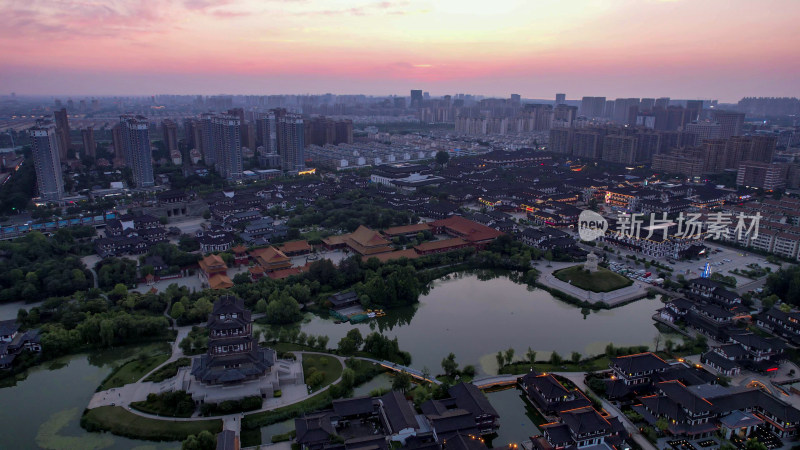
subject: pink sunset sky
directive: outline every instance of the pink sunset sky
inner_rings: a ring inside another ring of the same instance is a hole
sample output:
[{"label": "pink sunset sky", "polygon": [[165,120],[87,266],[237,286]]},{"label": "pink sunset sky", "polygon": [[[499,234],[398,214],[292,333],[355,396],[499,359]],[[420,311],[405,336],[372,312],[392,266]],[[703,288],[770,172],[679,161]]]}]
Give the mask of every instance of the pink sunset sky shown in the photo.
[{"label": "pink sunset sky", "polygon": [[439,95],[459,92],[503,96],[516,92],[528,98],[552,98],[556,92],[565,92],[570,99],[588,95],[631,97],[711,98],[733,102],[744,96],[797,96],[800,76],[800,0],[270,0],[1,0],[0,5],[0,89],[1,93],[90,95],[327,93],[404,94],[415,87]]}]

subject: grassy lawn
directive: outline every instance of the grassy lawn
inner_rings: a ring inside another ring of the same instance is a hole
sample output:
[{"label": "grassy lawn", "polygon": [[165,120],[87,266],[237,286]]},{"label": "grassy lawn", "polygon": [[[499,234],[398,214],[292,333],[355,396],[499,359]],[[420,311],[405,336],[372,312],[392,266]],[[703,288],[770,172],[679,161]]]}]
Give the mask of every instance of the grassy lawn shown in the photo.
[{"label": "grassy lawn", "polygon": [[153,369],[166,361],[170,355],[166,353],[148,356],[141,356],[135,359],[129,361],[115,369],[103,382],[98,388],[98,391],[119,387],[131,383],[136,382]]},{"label": "grassy lawn", "polygon": [[341,364],[335,357],[326,355],[312,355],[304,354],[302,360],[304,374],[307,384],[309,379],[317,373],[323,374],[322,380],[318,385],[314,387],[317,390],[332,383],[341,376],[343,369]]},{"label": "grassy lawn", "polygon": [[302,236],[303,239],[310,241],[319,239],[320,240],[324,237],[323,234],[322,230],[316,229],[318,230],[312,230],[306,233],[303,233]]},{"label": "grassy lawn", "polygon": [[169,378],[176,376],[179,368],[191,365],[191,359],[187,357],[183,357],[160,368],[155,372],[148,376],[144,381],[158,382],[163,381]]},{"label": "grassy lawn", "polygon": [[588,274],[583,268],[583,265],[578,265],[556,271],[552,274],[558,279],[571,284],[582,289],[594,292],[609,292],[632,285],[633,281],[621,275],[615,273],[607,269],[599,267],[597,271]]},{"label": "grassy lawn", "polygon": [[302,345],[295,343],[280,342],[273,344],[271,342],[267,344],[262,344],[274,349],[278,352],[308,351],[314,352],[318,352],[322,351],[317,348],[310,347],[306,345]]},{"label": "grassy lawn", "polygon": [[152,440],[181,441],[190,435],[199,433],[204,430],[208,430],[215,435],[222,430],[222,421],[218,419],[179,422],[166,420],[159,420],[142,417],[132,413],[119,406],[104,406],[85,411],[81,421],[81,426],[88,431],[108,431],[114,434],[137,439]]},{"label": "grassy lawn", "polygon": [[[534,366],[535,370],[541,373],[558,372],[587,372],[604,370],[608,369],[610,361],[606,355],[589,360],[583,360],[576,365],[569,361],[565,361],[558,365],[554,365],[547,362],[543,362],[537,361]],[[518,362],[503,367],[502,373],[509,374],[526,374],[530,369],[530,364],[526,362]]]},{"label": "grassy lawn", "polygon": [[243,429],[252,429],[273,424],[297,417],[305,413],[324,409],[330,406],[332,401],[329,391],[326,390],[303,401],[287,406],[270,411],[266,411],[250,414],[245,416],[242,424]]}]

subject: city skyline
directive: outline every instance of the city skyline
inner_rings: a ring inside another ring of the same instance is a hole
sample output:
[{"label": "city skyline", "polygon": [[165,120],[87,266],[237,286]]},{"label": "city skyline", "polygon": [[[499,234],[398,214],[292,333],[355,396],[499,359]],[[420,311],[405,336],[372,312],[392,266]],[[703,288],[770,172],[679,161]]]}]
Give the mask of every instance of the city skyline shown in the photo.
[{"label": "city skyline", "polygon": [[732,103],[745,96],[797,96],[793,76],[800,67],[800,61],[787,57],[800,42],[792,20],[800,10],[800,2],[777,0],[765,2],[628,0],[618,2],[586,1],[572,2],[569,8],[550,0],[535,2],[507,1],[464,6],[454,1],[326,1],[255,2],[250,0],[153,2],[149,1],[68,1],[11,2],[0,7],[9,25],[0,31],[1,85],[21,95],[146,95],[162,93],[191,94],[361,93],[371,95],[407,94],[408,89],[422,89],[437,95],[467,92],[504,97],[513,92],[528,98],[552,98],[555,92],[566,92],[568,100],[590,95],[629,97],[715,98]]}]

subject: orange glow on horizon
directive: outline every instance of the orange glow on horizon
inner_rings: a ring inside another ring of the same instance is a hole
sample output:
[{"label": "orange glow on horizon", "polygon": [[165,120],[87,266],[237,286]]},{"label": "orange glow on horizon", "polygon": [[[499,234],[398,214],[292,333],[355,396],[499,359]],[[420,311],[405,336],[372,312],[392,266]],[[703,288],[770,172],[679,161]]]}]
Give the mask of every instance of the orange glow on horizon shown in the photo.
[{"label": "orange glow on horizon", "polygon": [[43,0],[39,2],[12,1],[0,3],[0,13],[6,19],[0,32],[1,84],[20,93],[42,93],[57,86],[67,91],[91,94],[175,93],[282,93],[323,92],[380,94],[407,93],[409,87],[420,87],[436,95],[458,91],[507,96],[511,90],[529,98],[550,98],[556,90],[567,93],[570,100],[585,95],[711,98],[734,102],[744,95],[793,95],[800,59],[788,57],[800,44],[795,25],[800,13],[800,2],[789,0],[708,0],[703,2],[650,0],[576,0],[568,5],[557,0],[478,2],[464,3],[457,0],[313,0],[290,2],[274,0]]}]

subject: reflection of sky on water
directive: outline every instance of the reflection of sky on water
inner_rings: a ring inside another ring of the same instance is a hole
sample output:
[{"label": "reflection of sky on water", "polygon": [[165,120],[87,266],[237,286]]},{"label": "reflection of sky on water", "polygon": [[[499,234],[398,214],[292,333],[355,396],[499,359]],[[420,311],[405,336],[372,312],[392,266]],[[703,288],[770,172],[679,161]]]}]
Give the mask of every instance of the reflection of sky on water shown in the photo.
[{"label": "reflection of sky on water", "polygon": [[481,372],[492,373],[496,370],[495,353],[513,346],[518,359],[522,357],[529,346],[539,353],[539,358],[545,358],[554,350],[567,357],[574,350],[586,355],[602,353],[609,341],[618,346],[651,345],[658,332],[651,317],[661,305],[660,301],[644,299],[612,310],[593,312],[584,318],[581,309],[556,299],[545,291],[514,283],[506,277],[489,277],[465,274],[438,281],[431,290],[420,298],[420,303],[415,307],[389,311],[387,317],[375,319],[358,325],[340,324],[314,316],[309,318],[301,327],[306,334],[330,336],[329,346],[333,347],[353,327],[359,328],[363,335],[378,329],[388,336],[398,338],[401,349],[412,353],[412,367],[420,369],[427,367],[434,373],[440,370],[440,361],[450,352],[454,352],[460,365],[475,364]]}]

